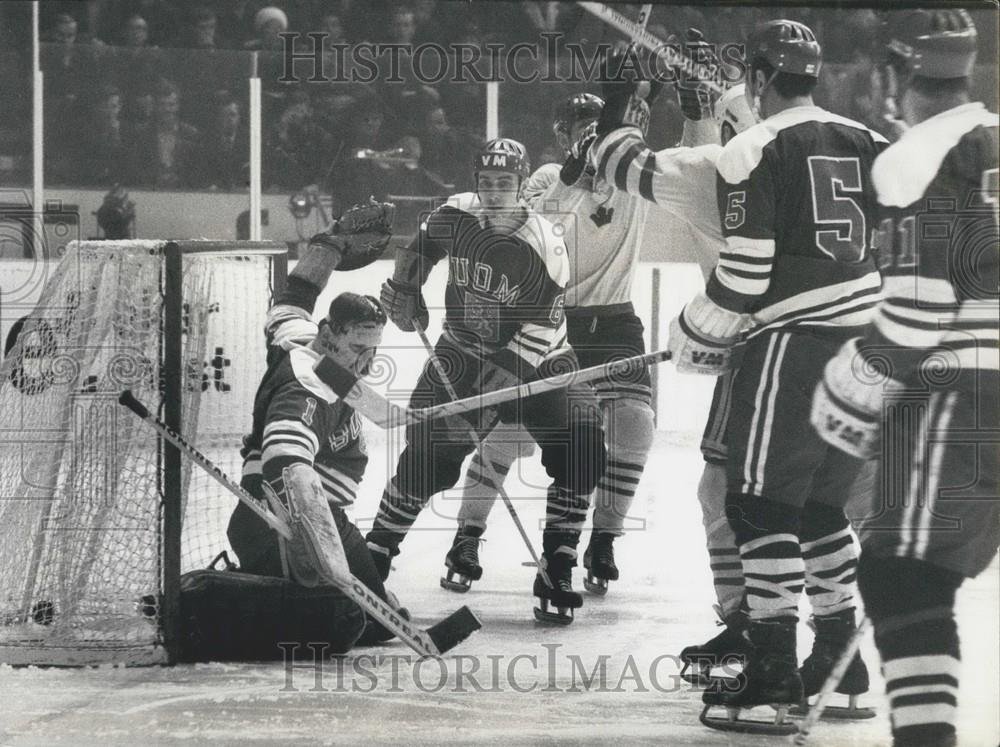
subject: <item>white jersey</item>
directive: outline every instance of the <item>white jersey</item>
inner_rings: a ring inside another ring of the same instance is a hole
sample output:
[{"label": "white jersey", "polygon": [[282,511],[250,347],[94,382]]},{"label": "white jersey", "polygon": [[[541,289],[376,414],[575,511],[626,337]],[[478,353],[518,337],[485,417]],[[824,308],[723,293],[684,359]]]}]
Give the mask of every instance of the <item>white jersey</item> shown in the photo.
[{"label": "white jersey", "polygon": [[674,243],[687,243],[692,250],[704,275],[708,276],[717,263],[725,242],[722,233],[716,194],[716,163],[723,149],[718,144],[708,144],[691,147],[676,147],[654,152],[646,147],[641,131],[634,127],[625,127],[614,131],[594,144],[589,155],[590,162],[597,171],[597,177],[612,182],[618,190],[642,199],[642,204],[655,204],[677,219],[680,231],[663,238]]},{"label": "white jersey", "polygon": [[611,306],[630,302],[632,283],[643,238],[648,206],[645,202],[615,188],[603,179],[590,179],[571,186],[564,185],[559,178],[560,167],[556,164],[544,164],[525,182],[524,197],[535,211],[543,215],[561,231],[570,258],[570,278],[566,291],[566,308]]}]

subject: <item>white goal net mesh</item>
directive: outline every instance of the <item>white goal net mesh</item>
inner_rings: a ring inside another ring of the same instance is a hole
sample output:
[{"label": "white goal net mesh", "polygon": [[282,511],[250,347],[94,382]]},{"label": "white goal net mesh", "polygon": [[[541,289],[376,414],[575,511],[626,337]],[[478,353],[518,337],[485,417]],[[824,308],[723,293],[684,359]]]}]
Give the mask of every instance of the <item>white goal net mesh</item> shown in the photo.
[{"label": "white goal net mesh", "polygon": [[[44,290],[33,314],[21,321],[17,341],[0,367],[0,662],[27,664],[149,663],[166,660],[160,613],[163,585],[163,451],[156,432],[116,401],[126,388],[163,420],[165,242],[124,242],[83,242],[71,245]],[[182,249],[183,289],[181,391],[181,428],[186,439],[235,479],[239,479],[239,442],[250,426],[253,395],[264,370],[263,321],[271,299],[272,257],[265,253],[241,253],[236,242],[230,251],[202,251],[197,242],[184,242],[190,251]],[[227,546],[225,528],[236,499],[185,460],[181,472],[181,571],[206,567]]]}]

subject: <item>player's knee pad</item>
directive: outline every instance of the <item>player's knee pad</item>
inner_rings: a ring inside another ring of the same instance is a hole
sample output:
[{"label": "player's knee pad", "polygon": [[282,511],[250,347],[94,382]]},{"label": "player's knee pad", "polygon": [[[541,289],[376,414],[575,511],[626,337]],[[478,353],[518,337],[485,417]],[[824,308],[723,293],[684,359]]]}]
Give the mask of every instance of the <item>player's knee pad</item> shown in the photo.
[{"label": "player's knee pad", "polygon": [[612,400],[605,405],[605,424],[606,438],[611,455],[617,461],[623,461],[644,465],[653,441],[655,427],[652,408],[646,402],[631,397]]},{"label": "player's knee pad", "polygon": [[959,647],[954,611],[956,593],[964,578],[960,574],[917,559],[874,556],[863,552],[859,562],[858,585],[864,601],[866,612],[874,624],[876,642],[884,660],[931,653],[944,653],[958,657]]},{"label": "player's knee pad", "polygon": [[801,542],[811,542],[841,531],[847,527],[849,523],[843,508],[808,501],[802,509],[799,537]]},{"label": "player's knee pad", "polygon": [[795,505],[774,501],[763,497],[734,492],[729,492],[726,497],[726,514],[735,536],[736,544],[740,546],[755,539],[772,534],[794,534],[798,537],[801,509]]},{"label": "player's knee pad", "polygon": [[541,453],[543,465],[556,486],[566,488],[575,493],[589,496],[607,469],[607,451],[604,441],[604,433],[599,423],[586,420],[571,424],[569,444],[548,442],[542,445]]}]

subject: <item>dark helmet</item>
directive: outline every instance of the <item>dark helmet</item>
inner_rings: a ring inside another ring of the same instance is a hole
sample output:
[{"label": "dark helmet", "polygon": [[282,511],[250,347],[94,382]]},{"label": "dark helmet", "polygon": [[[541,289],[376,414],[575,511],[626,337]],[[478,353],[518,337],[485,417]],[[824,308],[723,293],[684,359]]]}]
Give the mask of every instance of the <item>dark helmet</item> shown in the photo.
[{"label": "dark helmet", "polygon": [[594,119],[599,118],[605,102],[600,97],[590,93],[579,93],[571,96],[559,103],[555,110],[553,118],[553,130],[556,135],[563,134],[568,137],[573,126],[581,120]]},{"label": "dark helmet", "polygon": [[946,79],[967,77],[971,74],[975,62],[977,47],[977,32],[971,17],[964,9],[915,9],[897,14],[887,25],[887,46],[891,60],[900,61],[909,74],[927,78]]},{"label": "dark helmet", "polygon": [[508,138],[497,138],[487,142],[475,156],[474,173],[478,174],[480,171],[489,170],[503,171],[517,174],[522,180],[530,176],[530,163],[525,146],[518,141]]},{"label": "dark helmet", "polygon": [[757,27],[748,39],[746,58],[748,62],[758,58],[764,59],[778,72],[802,75],[818,78],[822,62],[822,51],[814,33],[808,26],[795,21],[782,19],[768,22]]}]

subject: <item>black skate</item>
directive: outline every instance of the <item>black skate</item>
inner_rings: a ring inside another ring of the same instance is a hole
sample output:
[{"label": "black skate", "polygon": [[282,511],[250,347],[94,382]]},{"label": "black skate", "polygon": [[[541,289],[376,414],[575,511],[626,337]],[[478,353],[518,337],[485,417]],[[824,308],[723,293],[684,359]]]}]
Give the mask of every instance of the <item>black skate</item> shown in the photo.
[{"label": "black skate", "polygon": [[[446,556],[445,562],[448,569],[446,576],[440,579],[440,584],[442,588],[460,593],[466,593],[471,587],[472,581],[477,581],[481,578],[483,570],[479,563],[478,548],[483,530],[478,527],[463,527],[457,531],[452,547]],[[459,580],[454,580],[457,574]]]},{"label": "black skate", "polygon": [[[799,729],[788,717],[790,707],[801,702],[803,695],[802,682],[798,674],[795,650],[795,620],[770,623],[752,623],[750,627],[750,640],[754,648],[747,658],[747,664],[743,671],[730,680],[719,680],[721,686],[704,691],[702,700],[705,706],[700,717],[701,722],[710,728],[733,732],[781,736],[795,734]],[[742,718],[744,711],[759,706],[769,706],[775,710],[768,720],[757,720]],[[711,715],[711,710],[718,707],[726,708],[726,716]]]},{"label": "black skate", "polygon": [[607,593],[609,581],[617,581],[619,577],[619,571],[615,563],[613,545],[615,535],[602,532],[593,532],[588,546],[584,555],[583,564],[587,572],[583,587],[589,592],[602,597]]},{"label": "black skate", "polygon": [[[803,703],[792,711],[793,715],[804,715],[808,713],[809,705],[808,699],[821,691],[828,677],[854,633],[856,629],[854,609],[850,609],[833,615],[812,618],[809,625],[816,631],[812,651],[799,671],[803,682],[804,692]],[[858,706],[858,696],[869,691],[869,677],[867,669],[859,654],[856,654],[834,692],[848,697],[846,705],[829,704],[824,709],[821,720],[861,720],[873,718],[876,712],[871,708]]]},{"label": "black skate", "polygon": [[[724,626],[724,630],[704,644],[685,647],[679,655],[683,664],[680,677],[691,684],[701,689],[716,688],[733,688],[733,678],[737,673],[734,667],[743,667],[752,647],[745,633],[748,622],[746,614],[741,611],[736,611],[719,622]],[[723,667],[728,676],[712,675],[712,669]]]},{"label": "black skate", "polygon": [[[544,580],[541,573],[537,574],[534,582],[533,593],[538,599],[540,605],[534,608],[535,619],[539,622],[548,624],[569,625],[574,621],[574,610],[583,606],[583,596],[572,589],[572,569],[575,564],[575,551],[571,550],[567,552],[561,549],[550,557],[543,556],[542,561],[549,579],[552,584],[551,588]],[[554,606],[555,612],[549,608]]]}]

